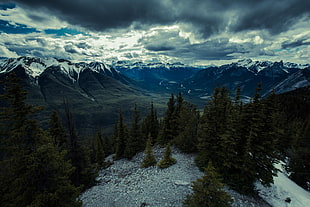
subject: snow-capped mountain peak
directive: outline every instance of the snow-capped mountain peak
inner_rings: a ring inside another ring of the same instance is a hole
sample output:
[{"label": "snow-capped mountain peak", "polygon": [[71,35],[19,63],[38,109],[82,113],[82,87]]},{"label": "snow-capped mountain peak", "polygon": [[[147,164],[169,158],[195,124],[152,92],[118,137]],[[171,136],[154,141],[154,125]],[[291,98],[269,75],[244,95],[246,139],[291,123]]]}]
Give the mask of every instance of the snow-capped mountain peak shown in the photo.
[{"label": "snow-capped mountain peak", "polygon": [[51,67],[57,68],[62,73],[69,77],[73,77],[76,73],[78,74],[84,70],[87,69],[100,73],[106,73],[113,74],[110,67],[100,62],[94,62],[88,63],[82,62],[78,63],[74,63],[68,60],[52,58],[48,58],[26,57],[22,57],[18,58],[13,58],[0,60],[0,73],[5,73],[9,72],[13,70],[18,66],[22,66],[30,77],[35,78],[39,76],[47,69]]}]

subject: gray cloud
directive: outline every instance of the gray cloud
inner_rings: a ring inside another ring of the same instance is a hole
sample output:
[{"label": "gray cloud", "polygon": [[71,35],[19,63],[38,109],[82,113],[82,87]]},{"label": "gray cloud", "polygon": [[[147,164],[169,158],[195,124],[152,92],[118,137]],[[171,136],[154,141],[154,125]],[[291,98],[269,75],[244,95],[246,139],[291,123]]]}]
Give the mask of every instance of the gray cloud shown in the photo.
[{"label": "gray cloud", "polygon": [[283,31],[287,30],[297,21],[303,17],[309,19],[310,15],[310,1],[304,0],[285,0],[281,1],[271,0],[262,0],[258,1],[248,1],[248,3],[243,4],[243,9],[242,9],[239,17],[238,22],[233,29],[237,31],[249,30],[254,29],[266,29],[273,34],[277,34]]},{"label": "gray cloud", "polygon": [[71,53],[79,53],[79,52],[76,47],[77,46],[75,46],[71,44],[67,45],[65,45],[64,48],[66,52]]},{"label": "gray cloud", "polygon": [[124,28],[134,24],[138,28],[144,25],[159,24],[164,25],[179,22],[188,23],[194,25],[200,33],[206,37],[220,32],[225,30],[236,31],[264,29],[269,31],[273,34],[277,34],[288,29],[292,25],[302,17],[309,18],[310,0],[285,0],[281,1],[275,0],[237,0],[233,1],[229,0],[147,0],[107,0],[103,1],[99,0],[87,0],[82,1],[70,0],[16,0],[15,2],[20,3],[30,9],[47,9],[52,13],[72,24],[95,30],[104,30],[116,28]]},{"label": "gray cloud", "polygon": [[83,49],[87,49],[91,48],[91,46],[85,42],[79,42],[76,46],[79,48]]},{"label": "gray cloud", "polygon": [[305,38],[301,39],[300,39],[292,41],[286,41],[282,43],[282,48],[285,49],[293,48],[305,45],[310,45],[310,43],[309,39]]},{"label": "gray cloud", "polygon": [[201,60],[228,60],[241,58],[246,57],[251,58],[255,58],[261,56],[266,56],[270,57],[275,55],[274,51],[265,48],[270,47],[274,40],[264,41],[263,39],[259,39],[259,35],[265,35],[262,33],[256,33],[249,35],[246,33],[242,33],[231,40],[231,36],[210,38],[208,40],[197,43],[191,43],[189,39],[180,36],[177,30],[168,30],[168,31],[156,33],[152,36],[144,37],[138,41],[153,55],[161,55],[184,59]]}]

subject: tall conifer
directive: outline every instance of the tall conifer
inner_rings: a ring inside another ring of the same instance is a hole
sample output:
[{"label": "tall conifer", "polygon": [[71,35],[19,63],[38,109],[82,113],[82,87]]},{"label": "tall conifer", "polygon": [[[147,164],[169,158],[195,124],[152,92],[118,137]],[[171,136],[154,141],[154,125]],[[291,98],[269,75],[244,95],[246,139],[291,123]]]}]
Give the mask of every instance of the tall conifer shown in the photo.
[{"label": "tall conifer", "polygon": [[152,141],[150,135],[149,135],[146,146],[144,159],[141,165],[141,167],[146,168],[150,167],[151,166],[155,166],[157,162],[155,156],[153,154]]},{"label": "tall conifer", "polygon": [[130,133],[126,141],[126,145],[124,153],[124,157],[131,159],[136,153],[143,151],[145,148],[145,140],[142,136],[141,128],[140,123],[140,116],[137,107],[136,103],[134,109],[133,114],[133,118],[132,125],[130,131]]},{"label": "tall conifer", "polygon": [[7,106],[4,108],[0,118],[1,126],[1,135],[6,134],[4,141],[2,145],[5,153],[0,160],[0,183],[1,187],[0,194],[0,206],[15,207],[38,206],[56,206],[65,207],[69,206],[76,207],[82,204],[76,199],[79,194],[79,189],[73,186],[69,178],[74,169],[70,163],[65,159],[67,151],[60,148],[55,144],[54,139],[45,132],[38,126],[38,121],[29,117],[36,112],[38,108],[27,104],[26,99],[27,92],[22,88],[17,77],[13,74],[11,74],[5,85],[5,94],[1,97],[7,102]]},{"label": "tall conifer", "polygon": [[211,162],[209,162],[207,166],[207,168],[205,168],[205,172],[204,176],[196,181],[194,181],[192,186],[193,190],[193,193],[187,196],[187,197],[184,201],[185,206],[190,207],[227,207],[231,206],[233,200],[231,198],[228,193],[227,193],[223,190],[224,186],[221,179],[219,174],[216,171]]},{"label": "tall conifer", "polygon": [[128,132],[126,127],[124,124],[123,119],[123,115],[121,111],[119,113],[119,117],[116,129],[117,131],[115,135],[116,135],[116,137],[115,142],[116,140],[115,147],[115,159],[120,159],[124,157],[124,153],[126,148],[126,141],[128,138]]}]

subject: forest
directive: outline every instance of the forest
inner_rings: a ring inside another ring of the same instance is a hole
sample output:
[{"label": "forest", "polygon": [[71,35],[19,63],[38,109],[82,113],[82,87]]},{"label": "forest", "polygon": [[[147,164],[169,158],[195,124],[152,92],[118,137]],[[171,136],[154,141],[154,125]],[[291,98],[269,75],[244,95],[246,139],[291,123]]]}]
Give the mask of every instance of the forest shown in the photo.
[{"label": "forest", "polygon": [[[12,73],[5,81],[5,93],[0,96],[2,105],[0,115],[0,206],[15,207],[25,207],[54,206],[67,207],[82,206],[79,196],[81,192],[96,184],[96,178],[99,170],[112,164],[105,161],[105,157],[113,154],[115,160],[124,158],[129,160],[139,152],[145,151],[146,155],[141,167],[147,167],[156,164],[152,157],[152,146],[159,145],[166,148],[165,158],[158,165],[163,168],[176,163],[170,155],[170,146],[174,145],[184,153],[196,153],[195,163],[198,167],[205,172],[205,176],[194,183],[194,193],[186,198],[184,204],[188,206],[229,206],[232,200],[220,190],[224,184],[242,194],[256,194],[254,183],[258,181],[267,186],[271,184],[277,172],[275,165],[281,160],[285,162],[291,179],[306,190],[310,190],[310,111],[310,88],[304,88],[278,95],[273,93],[266,98],[262,98],[260,92],[263,86],[259,84],[253,91],[253,97],[249,103],[243,103],[240,97],[242,92],[240,87],[232,94],[226,87],[216,87],[210,99],[206,104],[203,111],[198,109],[192,104],[184,99],[181,93],[176,95],[172,94],[167,103],[167,107],[164,116],[159,118],[152,102],[148,114],[144,117],[140,116],[138,103],[134,106],[131,123],[124,123],[122,110],[120,109],[117,123],[115,123],[114,132],[110,137],[103,134],[104,129],[100,129],[90,138],[84,138],[79,136],[74,122],[69,101],[64,99],[65,121],[55,112],[51,113],[48,128],[43,128],[37,118],[43,107],[27,104],[27,92],[20,83],[18,78]],[[217,199],[200,201],[196,192],[216,192]],[[209,183],[215,186],[210,188]]]}]

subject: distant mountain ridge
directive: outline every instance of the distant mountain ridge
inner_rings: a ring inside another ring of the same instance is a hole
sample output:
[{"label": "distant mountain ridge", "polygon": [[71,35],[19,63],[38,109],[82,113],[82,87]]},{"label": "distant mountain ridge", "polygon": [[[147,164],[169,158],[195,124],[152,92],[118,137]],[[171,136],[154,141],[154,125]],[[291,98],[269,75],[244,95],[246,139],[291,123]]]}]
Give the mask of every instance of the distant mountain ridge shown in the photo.
[{"label": "distant mountain ridge", "polygon": [[216,67],[210,67],[199,71],[191,78],[187,80],[184,86],[197,96],[204,97],[208,97],[213,92],[213,88],[217,86],[225,86],[234,92],[239,84],[241,86],[242,94],[247,97],[251,97],[258,83],[262,83],[263,90],[261,95],[266,96],[274,89],[276,93],[282,93],[296,88],[297,87],[302,87],[310,85],[310,78],[309,74],[310,68],[309,64],[302,65],[291,63],[283,63],[283,61],[278,62],[262,61],[254,61],[247,59],[249,60],[242,60],[237,62]]},{"label": "distant mountain ridge", "polygon": [[[53,58],[19,57],[20,58],[0,59],[0,81],[9,73],[14,72],[23,80],[23,84],[29,92],[28,98],[30,103],[46,106],[46,118],[51,110],[56,110],[63,114],[63,102],[65,98],[69,100],[76,118],[78,127],[88,130],[94,130],[102,126],[107,126],[111,129],[115,123],[120,109],[124,110],[125,118],[130,121],[131,111],[136,102],[140,106],[142,114],[147,112],[150,102],[154,102],[159,112],[163,113],[170,93],[177,93],[182,92],[186,99],[200,107],[206,104],[216,86],[226,86],[233,94],[239,84],[241,88],[241,93],[244,101],[249,101],[253,94],[258,83],[262,83],[262,95],[266,96],[274,89],[278,94],[310,85],[310,64],[302,65],[291,63],[263,61],[241,60],[237,62],[220,66],[191,66],[178,63],[171,64],[167,63],[149,63],[121,61],[108,65],[101,62],[82,62],[76,63],[66,60]],[[2,94],[4,88],[0,88]]]}]

